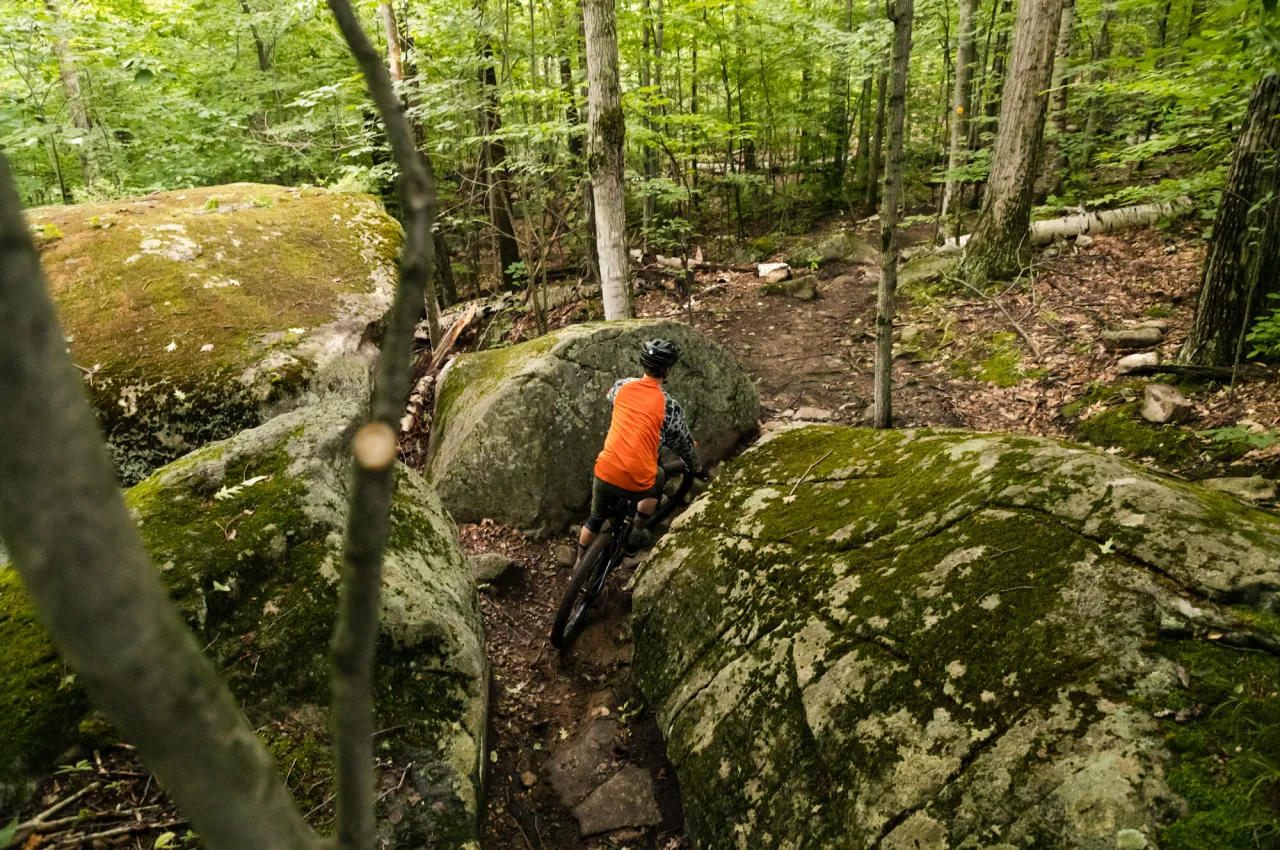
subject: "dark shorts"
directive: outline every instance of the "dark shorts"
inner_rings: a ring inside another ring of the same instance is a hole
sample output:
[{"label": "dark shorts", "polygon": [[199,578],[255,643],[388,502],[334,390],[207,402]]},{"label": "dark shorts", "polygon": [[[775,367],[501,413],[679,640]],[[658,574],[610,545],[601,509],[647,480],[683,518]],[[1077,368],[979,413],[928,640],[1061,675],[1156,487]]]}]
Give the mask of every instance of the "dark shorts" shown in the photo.
[{"label": "dark shorts", "polygon": [[599,533],[605,521],[620,514],[624,505],[629,502],[634,503],[650,498],[660,498],[666,483],[666,475],[663,469],[659,466],[654,486],[647,491],[630,491],[596,478],[593,482],[590,515],[585,526],[594,533]]}]

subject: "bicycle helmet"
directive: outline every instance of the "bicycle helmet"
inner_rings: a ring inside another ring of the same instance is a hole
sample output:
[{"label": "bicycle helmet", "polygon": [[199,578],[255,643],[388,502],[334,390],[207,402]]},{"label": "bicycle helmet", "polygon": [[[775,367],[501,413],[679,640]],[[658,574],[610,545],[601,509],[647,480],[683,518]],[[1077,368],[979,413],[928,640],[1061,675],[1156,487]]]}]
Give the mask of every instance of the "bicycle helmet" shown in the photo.
[{"label": "bicycle helmet", "polygon": [[645,370],[659,377],[665,376],[670,369],[677,363],[680,357],[680,350],[673,342],[663,339],[653,339],[644,343],[641,350],[640,361]]}]

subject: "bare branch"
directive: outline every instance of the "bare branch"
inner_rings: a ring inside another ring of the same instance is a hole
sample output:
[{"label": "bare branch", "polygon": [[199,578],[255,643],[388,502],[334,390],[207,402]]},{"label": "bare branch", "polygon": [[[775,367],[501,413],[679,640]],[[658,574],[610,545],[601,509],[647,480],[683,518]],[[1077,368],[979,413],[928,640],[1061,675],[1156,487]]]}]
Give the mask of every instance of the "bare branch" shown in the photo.
[{"label": "bare branch", "polygon": [[354,442],[354,483],[346,537],[339,618],[333,641],[333,715],[337,777],[337,839],[340,850],[367,850],[374,845],[373,697],[371,684],[380,610],[381,562],[388,532],[397,445],[396,432],[410,387],[410,357],[416,321],[425,296],[433,344],[441,339],[430,284],[434,249],[431,231],[436,212],[436,192],[429,164],[417,149],[414,136],[385,65],[365,34],[348,0],[328,0],[331,11],[364,75],[367,86],[381,114],[390,146],[400,173],[400,192],[405,218],[406,239],[400,265],[399,288],[388,321],[372,408],[372,421],[361,428]]},{"label": "bare branch", "polygon": [[276,774],[273,761],[241,713],[236,702],[171,603],[128,512],[66,346],[4,157],[0,157],[0,532],[42,620],[92,698],[124,733],[199,831],[205,845],[216,850],[242,850],[247,847],[277,850],[313,850],[319,844]]}]

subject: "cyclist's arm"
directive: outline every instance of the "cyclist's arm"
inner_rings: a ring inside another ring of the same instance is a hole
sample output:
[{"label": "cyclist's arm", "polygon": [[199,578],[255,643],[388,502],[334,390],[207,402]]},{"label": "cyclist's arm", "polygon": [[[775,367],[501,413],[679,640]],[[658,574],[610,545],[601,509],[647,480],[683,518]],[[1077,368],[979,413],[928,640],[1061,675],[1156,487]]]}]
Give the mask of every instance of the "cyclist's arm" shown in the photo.
[{"label": "cyclist's arm", "polygon": [[667,394],[664,419],[661,439],[662,445],[674,452],[682,459],[690,470],[696,472],[701,469],[694,439],[689,429],[681,406],[671,396]]},{"label": "cyclist's arm", "polygon": [[635,378],[625,378],[617,381],[607,394],[607,399],[611,404],[615,401],[616,395],[623,386],[636,380]]}]

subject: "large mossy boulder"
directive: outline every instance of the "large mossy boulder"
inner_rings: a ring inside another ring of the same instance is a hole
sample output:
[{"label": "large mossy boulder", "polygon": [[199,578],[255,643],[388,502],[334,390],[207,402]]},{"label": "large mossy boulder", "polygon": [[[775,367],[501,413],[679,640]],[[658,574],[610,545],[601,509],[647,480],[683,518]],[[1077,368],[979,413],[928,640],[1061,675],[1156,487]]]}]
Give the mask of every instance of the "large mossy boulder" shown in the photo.
[{"label": "large mossy boulder", "polygon": [[759,404],[756,388],[731,353],[686,325],[668,321],[631,321],[575,325],[518,346],[457,357],[442,376],[437,395],[426,474],[457,522],[474,522],[486,517],[521,528],[554,533],[582,516],[590,498],[593,465],[608,430],[612,410],[605,396],[618,379],[642,375],[638,359],[641,342],[652,337],[670,338],[680,346],[683,357],[668,381],[668,390],[682,404],[703,460],[720,460],[757,427]]},{"label": "large mossy boulder", "polygon": [[234,184],[97,204],[38,208],[28,212],[73,360],[77,364],[125,485],[134,484],[158,467],[209,441],[226,438],[286,408],[316,373],[336,358],[362,358],[368,365],[377,355],[372,340],[393,296],[401,229],[371,196],[253,184]]},{"label": "large mossy boulder", "polygon": [[743,454],[673,526],[635,580],[637,679],[656,710],[680,779],[688,828],[698,847],[1070,850],[1249,848],[1275,845],[1280,825],[1280,517],[1086,447],[1032,438],[952,432],[884,432],[820,426],[786,431]]},{"label": "large mossy boulder", "polygon": [[[213,443],[162,469],[127,492],[126,499],[172,598],[272,751],[282,771],[292,768],[291,788],[304,812],[318,809],[332,788],[329,748],[329,644],[336,617],[341,548],[348,500],[347,445],[358,406],[340,399],[301,408],[226,441]],[[379,756],[387,762],[385,778],[393,787],[408,767],[407,782],[382,800],[383,814],[398,810],[400,817],[380,820],[389,848],[471,848],[478,834],[487,704],[487,665],[475,583],[458,545],[456,528],[433,491],[413,471],[399,467],[388,551],[383,566],[382,618],[375,680]],[[15,570],[0,566],[0,797],[16,798],[71,749],[102,733],[101,722],[85,721],[88,704],[35,617]]]}]

